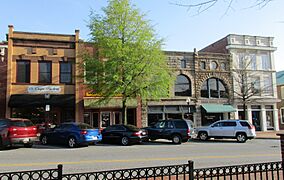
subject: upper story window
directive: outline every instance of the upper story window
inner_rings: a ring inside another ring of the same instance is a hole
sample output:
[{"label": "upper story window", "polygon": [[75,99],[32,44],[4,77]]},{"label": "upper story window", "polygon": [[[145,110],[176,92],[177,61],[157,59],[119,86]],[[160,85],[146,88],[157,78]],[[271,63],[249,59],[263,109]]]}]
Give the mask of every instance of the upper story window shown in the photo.
[{"label": "upper story window", "polygon": [[200,61],[200,68],[201,70],[205,70],[206,68],[206,64],[203,60],[201,63]]},{"label": "upper story window", "polygon": [[281,86],[280,96],[282,96],[279,98],[284,99],[284,86]]},{"label": "upper story window", "polygon": [[17,60],[16,65],[17,63],[16,72],[17,70],[16,77],[16,82],[19,83],[30,83],[30,61],[26,60]]},{"label": "upper story window", "polygon": [[226,64],[225,63],[221,63],[221,66],[220,66],[222,70],[226,70]]},{"label": "upper story window", "polygon": [[175,96],[191,96],[191,84],[190,80],[185,76],[183,75],[178,75],[176,80],[175,83]]},{"label": "upper story window", "polygon": [[60,62],[60,83],[62,83],[71,84],[72,82],[72,63],[70,62]]},{"label": "upper story window", "polygon": [[212,61],[210,64],[210,69],[212,70],[216,70],[218,66],[217,62],[216,61]]},{"label": "upper story window", "polygon": [[259,57],[261,57],[261,61],[262,69],[265,70],[270,70],[271,68],[271,63],[268,55],[267,54],[263,54]]},{"label": "upper story window", "polygon": [[273,90],[272,86],[273,88],[272,81],[272,77],[270,76],[265,76],[263,80],[264,92],[263,91],[264,95],[268,96],[272,96],[273,94]]},{"label": "upper story window", "polygon": [[203,84],[201,90],[201,97],[212,98],[227,98],[228,96],[227,90],[221,80],[217,78],[208,78]]},{"label": "upper story window", "polygon": [[49,62],[45,61],[40,61],[39,64],[39,83],[51,83],[51,67],[52,63],[48,61]]},{"label": "upper story window", "polygon": [[[253,94],[253,95],[258,96],[260,96],[260,90],[261,92],[260,87],[261,87],[260,82],[260,77],[256,76],[252,76],[251,79],[251,83],[249,84],[251,84],[250,88],[251,86],[251,90]],[[243,93],[246,94],[246,92]]]},{"label": "upper story window", "polygon": [[249,54],[249,62],[247,62],[251,65],[251,69],[253,70],[257,70],[257,62],[255,54],[251,54],[250,56]]},{"label": "upper story window", "polygon": [[186,68],[186,60],[184,59],[182,59],[180,63],[181,63],[180,66],[181,64],[181,68]]}]

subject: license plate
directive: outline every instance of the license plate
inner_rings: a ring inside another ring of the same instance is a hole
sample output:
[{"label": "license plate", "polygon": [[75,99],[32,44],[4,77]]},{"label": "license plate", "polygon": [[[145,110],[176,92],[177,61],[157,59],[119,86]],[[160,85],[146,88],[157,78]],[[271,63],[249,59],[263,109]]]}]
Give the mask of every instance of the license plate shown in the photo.
[{"label": "license plate", "polygon": [[25,143],[29,142],[29,138],[26,138],[22,141]]}]

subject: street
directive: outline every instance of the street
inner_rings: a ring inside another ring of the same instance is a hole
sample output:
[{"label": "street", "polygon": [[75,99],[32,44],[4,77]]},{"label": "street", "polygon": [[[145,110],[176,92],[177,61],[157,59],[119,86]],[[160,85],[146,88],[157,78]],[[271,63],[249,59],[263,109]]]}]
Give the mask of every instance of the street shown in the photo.
[{"label": "street", "polygon": [[244,143],[238,143],[234,140],[212,140],[207,142],[193,141],[188,142],[181,145],[174,145],[169,142],[163,141],[158,141],[154,143],[150,142],[138,145],[125,146],[102,144],[94,145],[74,149],[70,149],[62,146],[52,146],[34,145],[33,148],[14,148],[0,151],[0,172],[17,171],[39,169],[56,168],[58,164],[63,164],[64,173],[95,171],[98,170],[107,170],[127,168],[181,164],[187,163],[188,160],[193,160],[196,168],[236,165],[251,163],[281,161],[280,144],[280,140],[273,140],[255,139]]}]

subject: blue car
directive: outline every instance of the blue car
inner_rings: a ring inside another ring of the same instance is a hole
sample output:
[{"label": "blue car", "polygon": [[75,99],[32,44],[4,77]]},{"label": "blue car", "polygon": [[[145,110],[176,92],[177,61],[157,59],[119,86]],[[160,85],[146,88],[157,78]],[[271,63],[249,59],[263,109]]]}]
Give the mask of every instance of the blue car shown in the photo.
[{"label": "blue car", "polygon": [[102,140],[102,136],[99,130],[100,129],[95,129],[89,125],[84,123],[68,122],[59,125],[53,128],[49,129],[48,129],[41,134],[40,139],[40,140],[43,145],[50,144],[61,144],[66,145],[71,148],[77,147],[81,145],[83,145],[87,146],[90,144],[95,144],[100,141]]}]

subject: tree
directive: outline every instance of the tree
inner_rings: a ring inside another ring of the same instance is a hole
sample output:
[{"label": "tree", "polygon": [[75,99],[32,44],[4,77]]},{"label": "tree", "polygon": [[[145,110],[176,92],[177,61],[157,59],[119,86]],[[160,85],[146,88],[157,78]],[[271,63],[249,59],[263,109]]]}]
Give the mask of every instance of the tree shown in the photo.
[{"label": "tree", "polygon": [[131,5],[129,0],[109,0],[108,6],[102,9],[103,15],[96,14],[92,12],[89,26],[91,31],[92,41],[95,47],[99,51],[93,56],[86,54],[83,57],[83,67],[86,71],[84,75],[88,82],[87,86],[102,97],[98,102],[99,104],[109,102],[112,97],[119,96],[122,98],[122,118],[125,124],[127,124],[127,101],[131,98],[135,98],[139,97],[143,99],[164,97],[168,96],[168,89],[173,80],[170,70],[167,66],[166,59],[161,49],[163,40],[158,38],[148,20],[145,20],[145,14],[141,14],[135,6]]},{"label": "tree", "polygon": [[247,111],[247,104],[253,102],[256,98],[256,96],[261,96],[259,95],[267,94],[272,95],[272,80],[267,82],[265,81],[261,81],[259,72],[256,71],[258,64],[256,63],[256,59],[255,55],[247,54],[243,53],[238,55],[237,59],[233,65],[232,71],[233,75],[234,89],[233,87],[235,101],[239,101],[242,104],[244,112],[244,118],[247,118],[246,109]]},{"label": "tree", "polygon": [[[184,0],[183,2],[179,2],[173,3],[179,6],[186,7],[189,11],[193,9],[194,10],[196,10],[196,13],[199,14],[204,12],[213,7],[218,3],[225,3],[226,5],[226,9],[225,14],[231,9],[233,9],[233,3],[237,0],[230,0],[226,1],[220,0]],[[258,7],[262,8],[272,1],[273,0],[250,0],[252,1],[252,5],[249,7]]]}]

